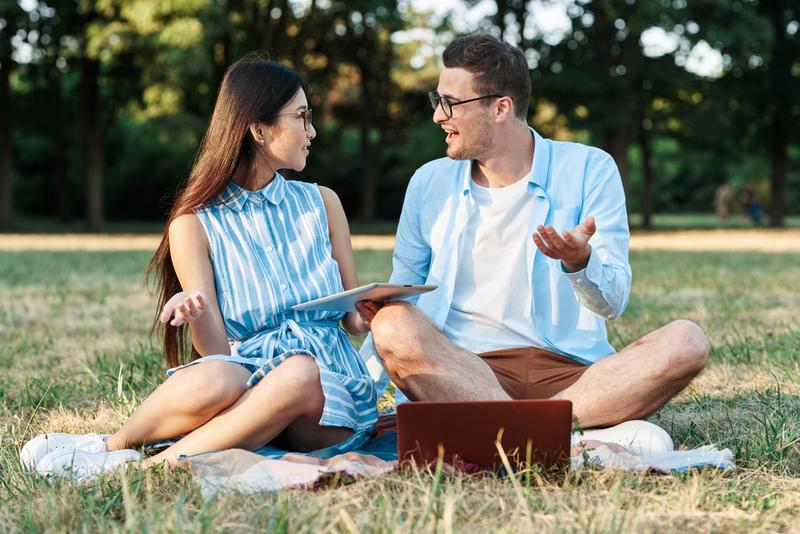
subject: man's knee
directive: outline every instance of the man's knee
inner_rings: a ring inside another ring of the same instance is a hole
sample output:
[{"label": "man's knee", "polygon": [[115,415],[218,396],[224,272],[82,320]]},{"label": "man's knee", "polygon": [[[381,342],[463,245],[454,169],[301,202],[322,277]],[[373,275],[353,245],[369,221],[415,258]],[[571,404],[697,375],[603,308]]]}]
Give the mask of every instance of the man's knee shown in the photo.
[{"label": "man's knee", "polygon": [[432,327],[425,316],[414,305],[404,302],[395,302],[385,306],[376,314],[371,323],[371,330],[375,347],[389,375],[396,381],[403,377],[416,372],[424,365],[425,357],[424,348],[426,344],[425,339]]},{"label": "man's knee", "polygon": [[419,332],[420,328],[421,314],[412,304],[404,302],[394,302],[381,308],[371,322],[371,330],[376,349],[382,358],[401,358],[420,349]]},{"label": "man's knee", "polygon": [[710,349],[710,342],[701,328],[694,322],[687,320],[677,320],[665,326],[662,339],[665,352],[661,367],[662,372],[669,377],[678,380],[694,377],[703,370],[707,362]]}]

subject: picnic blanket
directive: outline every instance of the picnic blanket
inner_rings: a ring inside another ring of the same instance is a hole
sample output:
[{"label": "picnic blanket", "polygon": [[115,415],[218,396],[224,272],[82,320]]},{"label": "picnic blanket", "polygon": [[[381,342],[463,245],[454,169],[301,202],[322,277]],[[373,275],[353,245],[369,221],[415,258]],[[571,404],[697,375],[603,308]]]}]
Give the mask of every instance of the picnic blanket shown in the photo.
[{"label": "picnic blanket", "polygon": [[[253,452],[240,449],[211,452],[183,457],[204,495],[209,496],[220,492],[235,491],[249,493],[280,490],[286,488],[313,488],[336,481],[352,481],[380,476],[397,469],[397,436],[394,426],[394,416],[384,416],[379,420],[374,437],[359,449],[345,454],[333,454],[325,449],[306,454],[286,451],[274,447],[266,446]],[[679,450],[658,454],[637,454],[617,444],[594,441],[586,441],[571,448],[571,468],[576,469],[586,466],[594,466],[608,469],[663,473],[682,472],[703,468],[734,469],[732,450],[707,446],[691,450]],[[479,467],[464,463],[454,467],[458,470],[471,473],[481,472]]]}]

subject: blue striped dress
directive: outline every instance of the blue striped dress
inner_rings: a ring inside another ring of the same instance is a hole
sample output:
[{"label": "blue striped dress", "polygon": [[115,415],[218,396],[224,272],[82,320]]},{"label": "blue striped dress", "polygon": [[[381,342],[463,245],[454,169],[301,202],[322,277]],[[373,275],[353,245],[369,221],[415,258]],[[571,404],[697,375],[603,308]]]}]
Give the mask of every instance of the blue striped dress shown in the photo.
[{"label": "blue striped dress", "polygon": [[371,430],[377,418],[375,388],[363,361],[339,325],[344,313],[329,311],[292,311],[293,305],[344,290],[337,264],[332,255],[326,213],[318,185],[286,180],[277,172],[273,181],[259,191],[250,191],[231,183],[215,202],[196,208],[195,213],[207,234],[219,305],[232,350],[232,355],[212,355],[193,361],[189,365],[213,359],[240,363],[253,372],[248,384],[249,388],[291,355],[304,354],[314,357],[319,366],[324,403],[320,425],[352,428],[355,432],[348,445],[357,446]]}]

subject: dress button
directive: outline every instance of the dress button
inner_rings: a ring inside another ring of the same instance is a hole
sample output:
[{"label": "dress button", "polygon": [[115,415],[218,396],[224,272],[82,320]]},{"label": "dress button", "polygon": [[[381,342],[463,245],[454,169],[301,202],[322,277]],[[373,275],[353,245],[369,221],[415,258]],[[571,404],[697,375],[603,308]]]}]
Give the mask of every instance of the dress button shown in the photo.
[{"label": "dress button", "polygon": [[280,288],[286,290],[288,286],[286,284],[282,283],[281,285],[280,283]]},{"label": "dress button", "polygon": [[264,249],[268,252],[273,252],[274,248],[272,246],[268,246]]}]

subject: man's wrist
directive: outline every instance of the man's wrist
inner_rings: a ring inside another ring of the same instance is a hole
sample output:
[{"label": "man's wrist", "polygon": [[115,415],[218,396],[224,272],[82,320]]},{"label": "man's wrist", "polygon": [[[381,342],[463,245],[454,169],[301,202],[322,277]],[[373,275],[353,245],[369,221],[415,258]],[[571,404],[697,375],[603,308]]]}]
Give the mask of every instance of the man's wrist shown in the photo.
[{"label": "man's wrist", "polygon": [[570,273],[574,273],[582,270],[586,268],[591,254],[591,247],[587,245],[585,252],[585,256],[581,259],[575,261],[569,262],[562,260],[562,263],[564,270]]}]

